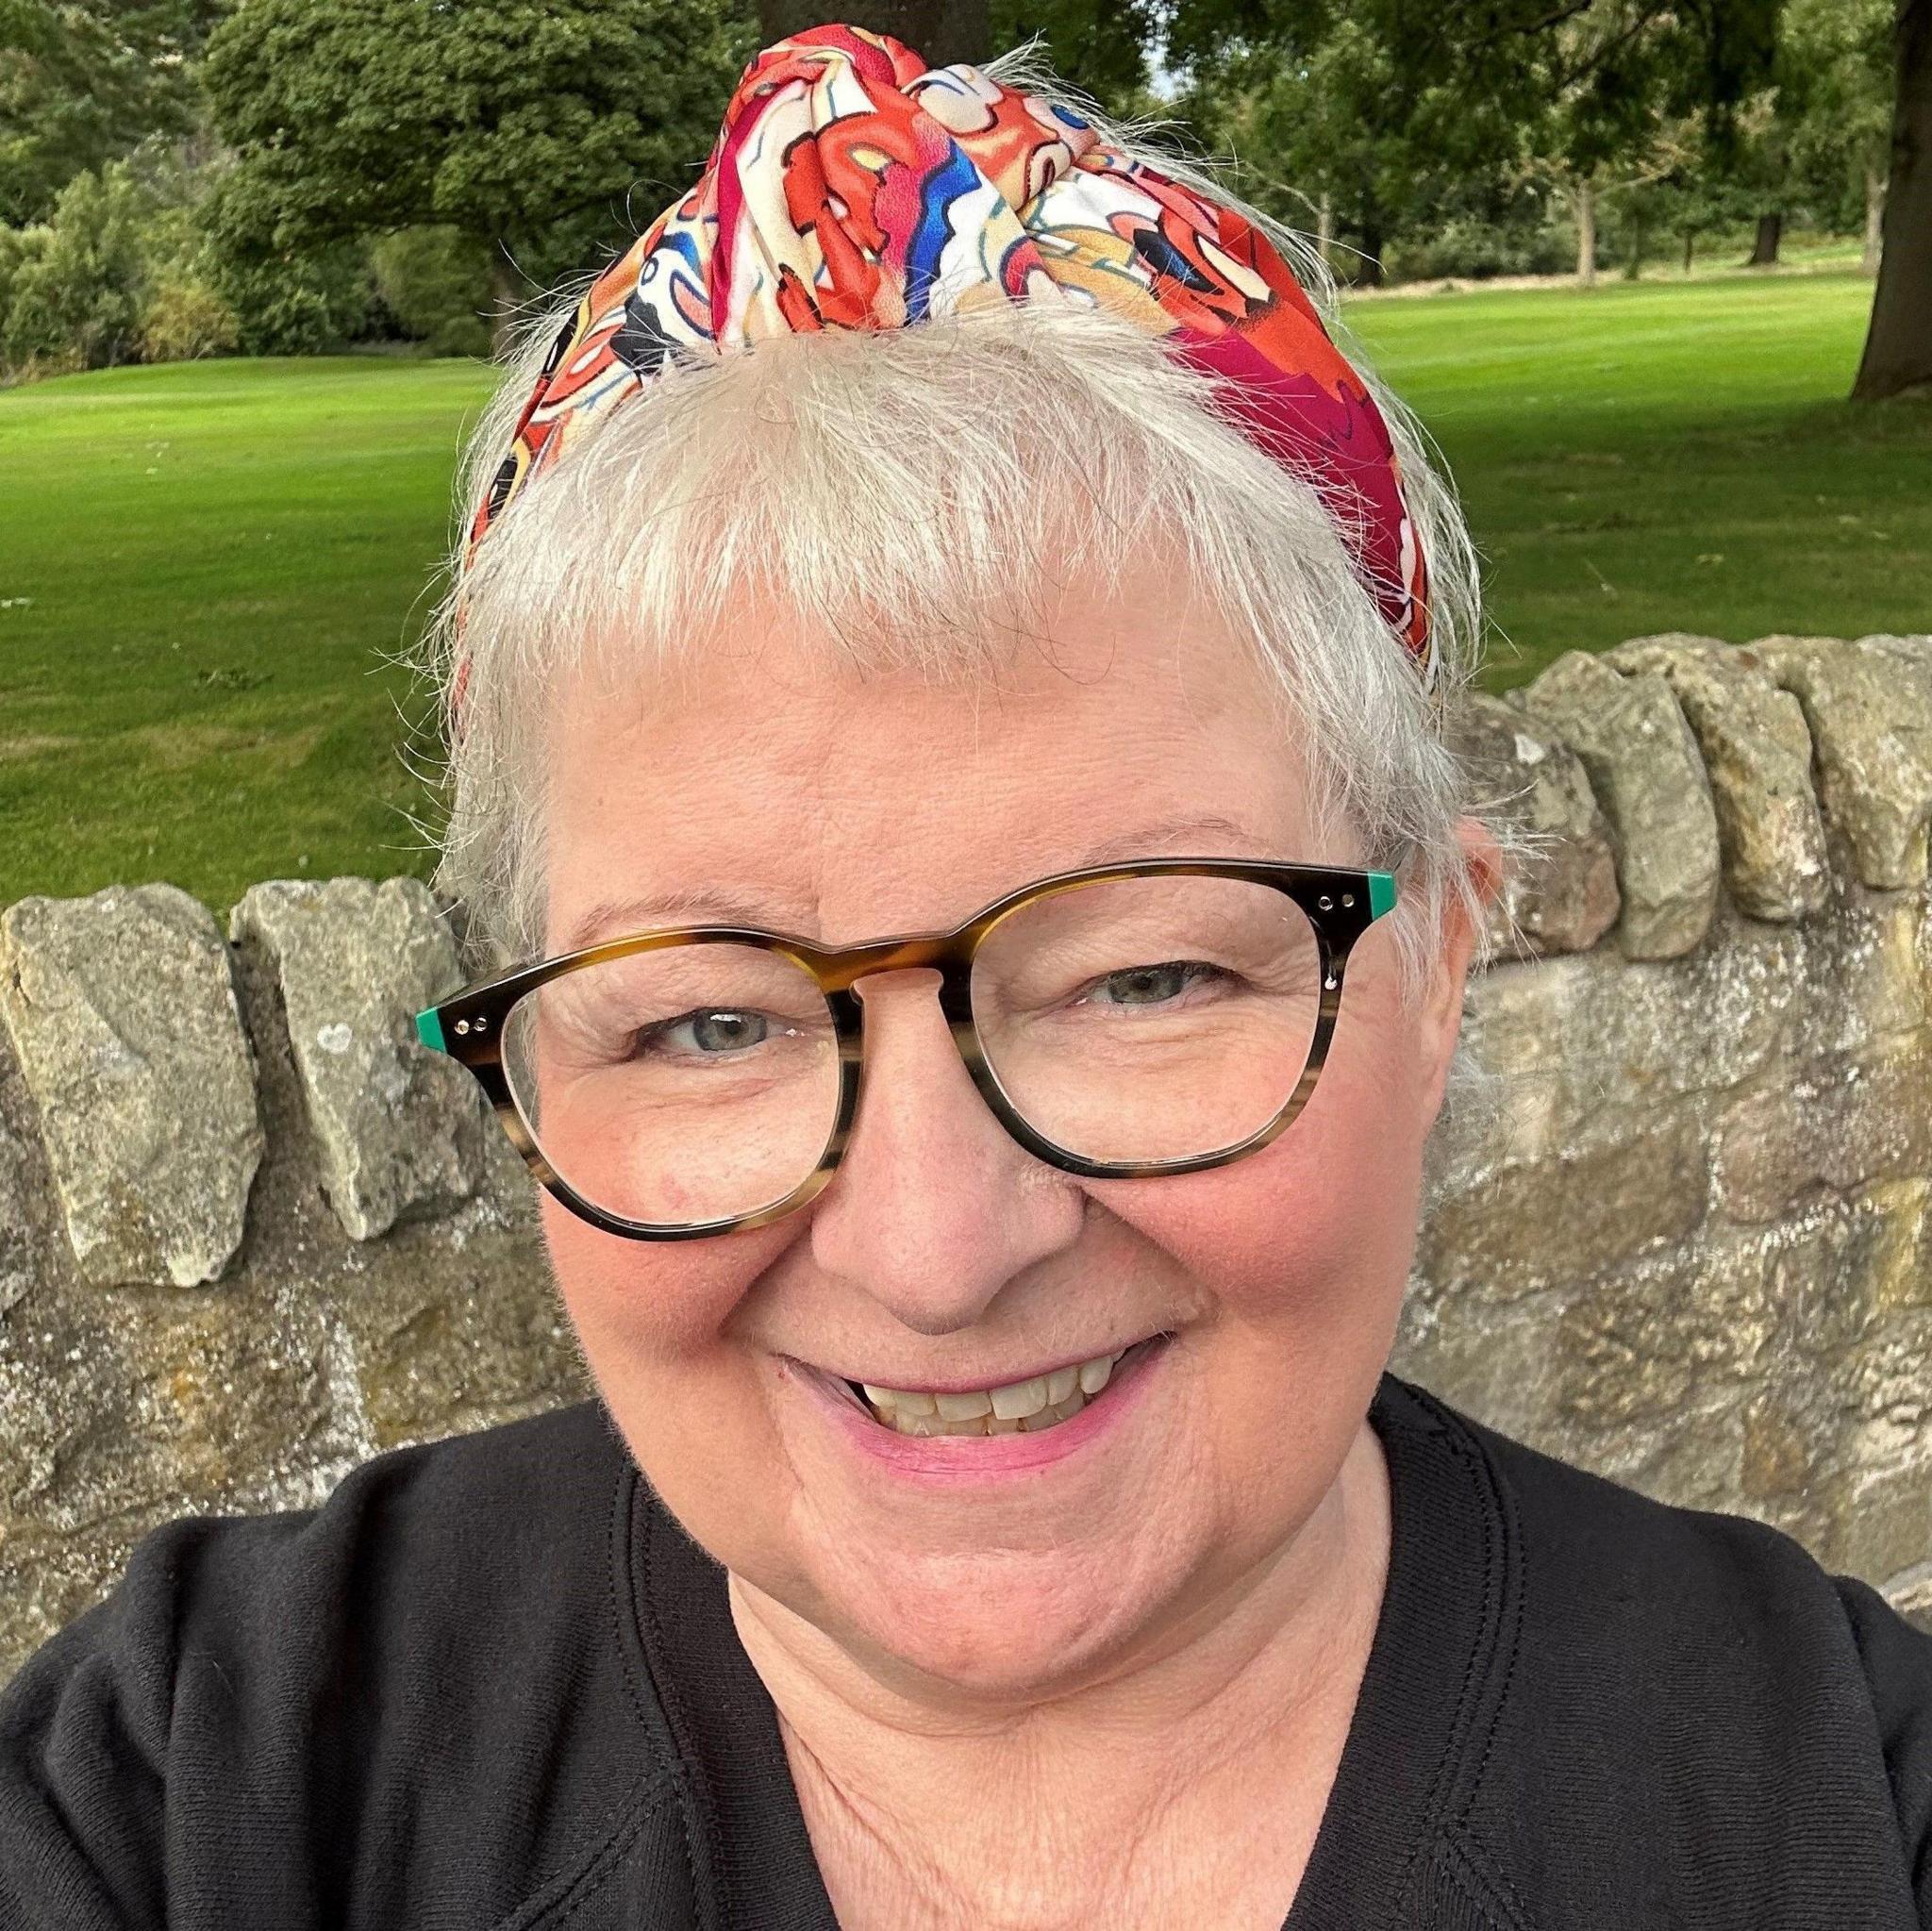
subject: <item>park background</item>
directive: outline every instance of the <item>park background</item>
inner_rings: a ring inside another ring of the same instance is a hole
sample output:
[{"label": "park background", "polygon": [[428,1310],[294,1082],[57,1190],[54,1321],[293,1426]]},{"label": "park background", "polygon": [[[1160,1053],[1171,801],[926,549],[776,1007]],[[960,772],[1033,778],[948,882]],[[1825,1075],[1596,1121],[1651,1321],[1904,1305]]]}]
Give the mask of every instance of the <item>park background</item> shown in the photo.
[{"label": "park background", "polygon": [[[1235,185],[1309,235],[1341,279],[1343,325],[1434,437],[1464,496],[1488,581],[1491,666],[1450,721],[1500,808],[1534,845],[1464,1019],[1491,1096],[1441,1133],[1393,1367],[1482,1422],[1670,1502],[1755,1515],[1932,1624],[1932,0],[1056,0],[862,4],[847,11],[943,61],[1027,41],[1110,109],[1162,119],[1180,151],[1230,158]],[[430,891],[439,715],[408,656],[441,587],[458,447],[491,389],[491,339],[556,278],[600,266],[695,174],[744,58],[814,13],[702,0],[0,0],[0,1674],[112,1587],[139,1537],[178,1516],[310,1507],[371,1456],[585,1397],[589,1385],[548,1275],[532,1183],[464,1068],[417,1043],[410,1017],[470,977],[460,909]]]},{"label": "park background", "polygon": [[[0,15],[0,901],[158,876],[223,907],[258,876],[428,871],[434,718],[401,664],[438,592],[458,445],[489,392],[491,333],[558,278],[605,261],[695,175],[734,78],[761,39],[818,19],[783,0],[625,0],[428,7],[398,0],[8,0]],[[1421,8],[1407,0],[950,0],[856,11],[938,58],[981,56],[1037,35],[1058,70],[1111,110],[1164,119],[1182,151],[1231,158],[1242,191],[1319,241],[1347,291],[1346,325],[1438,441],[1464,495],[1488,572],[1492,690],[1525,682],[1559,654],[1652,631],[1857,633],[1923,628],[1932,567],[1932,399],[1894,393],[1932,381],[1932,31],[1926,0],[1591,0]]]}]

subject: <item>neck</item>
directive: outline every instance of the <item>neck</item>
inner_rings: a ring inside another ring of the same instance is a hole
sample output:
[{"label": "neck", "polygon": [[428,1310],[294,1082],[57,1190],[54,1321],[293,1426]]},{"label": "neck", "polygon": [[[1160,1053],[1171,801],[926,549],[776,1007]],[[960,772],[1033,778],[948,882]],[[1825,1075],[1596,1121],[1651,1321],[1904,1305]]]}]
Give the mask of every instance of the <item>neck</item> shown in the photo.
[{"label": "neck", "polygon": [[1019,1925],[1236,1922],[1209,1911],[1232,1873],[1265,1892],[1272,1877],[1288,1888],[1269,1923],[1279,1924],[1316,1833],[1361,1683],[1386,1582],[1390,1536],[1389,1474],[1379,1440],[1366,1419],[1320,1506],[1292,1537],[1234,1587],[1102,1677],[996,1706],[948,1699],[943,1689],[891,1676],[734,1574],[730,1597],[741,1640],[774,1700],[808,1828],[842,1924]]}]

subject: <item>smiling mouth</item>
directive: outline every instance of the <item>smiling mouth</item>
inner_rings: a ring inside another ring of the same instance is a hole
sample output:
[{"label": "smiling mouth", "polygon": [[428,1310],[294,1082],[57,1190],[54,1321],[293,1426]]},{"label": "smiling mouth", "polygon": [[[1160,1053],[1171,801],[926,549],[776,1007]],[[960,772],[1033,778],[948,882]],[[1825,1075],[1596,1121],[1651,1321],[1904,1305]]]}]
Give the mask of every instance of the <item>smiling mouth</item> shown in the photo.
[{"label": "smiling mouth", "polygon": [[835,1381],[873,1421],[900,1434],[916,1437],[974,1437],[1042,1433],[1075,1416],[1102,1395],[1116,1377],[1170,1338],[1159,1333],[1131,1346],[1020,1382],[974,1390],[944,1392],[896,1390],[841,1379]]}]

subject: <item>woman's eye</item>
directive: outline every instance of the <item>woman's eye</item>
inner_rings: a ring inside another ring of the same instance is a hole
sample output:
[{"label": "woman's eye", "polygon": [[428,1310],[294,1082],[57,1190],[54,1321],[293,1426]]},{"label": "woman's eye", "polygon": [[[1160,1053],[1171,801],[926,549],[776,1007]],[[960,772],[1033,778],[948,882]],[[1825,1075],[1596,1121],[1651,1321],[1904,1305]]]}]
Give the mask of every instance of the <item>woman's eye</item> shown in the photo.
[{"label": "woman's eye", "polygon": [[1116,971],[1097,982],[1097,990],[1114,989],[1116,996],[1102,998],[1098,1004],[1129,1007],[1148,1007],[1168,1003],[1181,996],[1191,986],[1208,978],[1224,979],[1229,975],[1221,968],[1198,960],[1166,962]]},{"label": "woman's eye", "polygon": [[697,1057],[724,1057],[764,1042],[770,1033],[769,1017],[761,1012],[714,1007],[691,1012],[641,1028],[634,1038],[638,1051],[648,1051],[660,1040],[668,1040],[674,1048],[691,1051]]}]

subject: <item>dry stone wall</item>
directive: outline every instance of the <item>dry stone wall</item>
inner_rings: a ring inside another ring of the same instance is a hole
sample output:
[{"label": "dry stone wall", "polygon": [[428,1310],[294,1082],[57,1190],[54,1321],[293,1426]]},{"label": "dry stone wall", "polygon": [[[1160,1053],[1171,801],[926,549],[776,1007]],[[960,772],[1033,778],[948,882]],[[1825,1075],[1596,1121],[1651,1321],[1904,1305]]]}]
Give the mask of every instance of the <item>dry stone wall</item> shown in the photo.
[{"label": "dry stone wall", "polygon": [[[1920,1613],[1932,1607],[1932,638],[1766,639],[1746,647],[1674,635],[1562,659],[1509,699],[1470,698],[1456,727],[1532,858],[1514,872],[1496,923],[1503,957],[1471,988],[1466,1029],[1490,1084],[1441,1133],[1395,1367],[1506,1431],[1673,1501],[1757,1515]],[[449,912],[413,879],[263,883],[218,923],[172,886],[116,887],[79,901],[25,900],[0,912],[0,1674],[109,1588],[139,1535],[170,1516],[307,1507],[375,1452],[525,1415],[592,1391],[547,1271],[530,1180],[462,1069],[417,1045],[408,1017],[462,979],[460,936]]]}]

